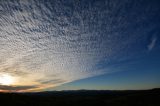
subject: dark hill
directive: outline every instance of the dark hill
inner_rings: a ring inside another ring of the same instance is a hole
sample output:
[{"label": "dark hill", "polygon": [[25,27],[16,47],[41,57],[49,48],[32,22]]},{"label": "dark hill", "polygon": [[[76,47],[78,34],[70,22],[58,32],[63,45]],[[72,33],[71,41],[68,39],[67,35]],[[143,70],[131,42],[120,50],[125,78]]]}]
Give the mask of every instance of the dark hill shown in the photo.
[{"label": "dark hill", "polygon": [[67,106],[90,106],[88,105],[94,106],[92,105],[101,106],[103,105],[108,106],[160,106],[160,89],[154,89],[150,90],[136,90],[116,91],[111,91],[105,90],[101,91],[93,90],[87,90],[67,91],[57,91],[49,92],[29,93],[0,93],[0,105],[3,106],[13,106],[11,105],[18,106],[58,106],[62,105]]}]

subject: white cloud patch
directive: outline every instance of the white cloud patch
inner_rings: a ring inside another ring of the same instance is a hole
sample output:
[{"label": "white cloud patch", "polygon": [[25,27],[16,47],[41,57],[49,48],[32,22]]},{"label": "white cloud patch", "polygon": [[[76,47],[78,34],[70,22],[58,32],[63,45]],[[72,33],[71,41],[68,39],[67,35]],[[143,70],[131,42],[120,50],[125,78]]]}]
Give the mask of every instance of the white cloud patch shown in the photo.
[{"label": "white cloud patch", "polygon": [[153,37],[151,40],[150,44],[147,46],[149,51],[151,51],[154,47],[156,43],[157,39],[156,37]]}]

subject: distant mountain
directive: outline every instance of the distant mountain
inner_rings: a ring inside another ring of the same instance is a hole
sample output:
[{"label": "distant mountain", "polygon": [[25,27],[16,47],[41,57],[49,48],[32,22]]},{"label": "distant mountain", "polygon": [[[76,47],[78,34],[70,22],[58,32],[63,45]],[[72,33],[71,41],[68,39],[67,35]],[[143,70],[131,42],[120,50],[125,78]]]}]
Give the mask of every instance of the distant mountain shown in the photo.
[{"label": "distant mountain", "polygon": [[48,92],[28,93],[0,93],[0,105],[3,106],[13,105],[18,106],[58,106],[62,105],[69,106],[83,106],[87,105],[88,106],[92,105],[101,106],[105,105],[106,106],[160,106],[159,97],[160,99],[160,88],[155,88],[157,89],[145,90],[100,90],[81,90],[61,91],[52,91]]}]

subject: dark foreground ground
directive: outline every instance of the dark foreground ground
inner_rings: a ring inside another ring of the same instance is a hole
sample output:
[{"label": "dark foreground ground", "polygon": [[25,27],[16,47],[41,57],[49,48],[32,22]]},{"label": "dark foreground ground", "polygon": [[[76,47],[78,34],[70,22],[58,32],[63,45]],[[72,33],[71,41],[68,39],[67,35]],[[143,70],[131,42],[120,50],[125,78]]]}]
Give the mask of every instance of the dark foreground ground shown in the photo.
[{"label": "dark foreground ground", "polygon": [[67,106],[94,106],[92,105],[101,106],[146,106],[160,106],[160,89],[154,89],[152,90],[130,91],[96,91],[92,90],[90,91],[86,90],[72,91],[60,91],[37,93],[25,93],[21,94],[17,93],[0,93],[0,106],[58,106],[62,105]]}]

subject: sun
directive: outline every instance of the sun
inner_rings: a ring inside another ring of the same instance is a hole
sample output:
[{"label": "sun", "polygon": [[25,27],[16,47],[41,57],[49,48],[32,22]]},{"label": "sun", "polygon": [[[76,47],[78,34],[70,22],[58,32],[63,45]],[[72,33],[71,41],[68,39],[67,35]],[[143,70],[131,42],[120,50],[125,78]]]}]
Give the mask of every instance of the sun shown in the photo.
[{"label": "sun", "polygon": [[6,74],[0,74],[0,85],[10,85],[14,83],[14,77],[10,76],[12,75]]}]

